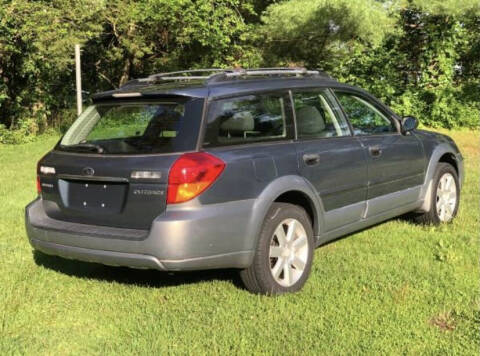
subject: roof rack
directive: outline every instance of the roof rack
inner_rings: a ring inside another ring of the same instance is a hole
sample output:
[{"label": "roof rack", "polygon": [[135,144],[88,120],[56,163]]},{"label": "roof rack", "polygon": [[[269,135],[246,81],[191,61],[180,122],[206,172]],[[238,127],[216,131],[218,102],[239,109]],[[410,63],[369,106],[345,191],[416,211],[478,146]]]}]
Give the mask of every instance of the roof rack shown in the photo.
[{"label": "roof rack", "polygon": [[[330,76],[324,72],[317,70],[308,70],[302,67],[293,68],[279,67],[274,67],[270,68],[246,69],[241,68],[217,69],[219,68],[199,69],[189,70],[169,72],[153,74],[145,78],[137,79],[128,82],[124,85],[146,82],[171,81],[179,81],[204,80],[207,84],[210,83],[224,81],[232,79],[241,79],[258,76],[263,77],[299,77],[312,76],[316,77],[318,76],[330,78]],[[197,75],[203,73],[209,74],[207,75]]]},{"label": "roof rack", "polygon": [[[188,70],[169,72],[163,73],[153,74],[144,79],[144,81],[169,80],[190,80],[207,79],[216,74],[231,70],[229,69],[222,69],[212,68],[210,69],[200,69]],[[188,75],[191,74],[195,74],[197,73],[214,73],[209,75]]]}]

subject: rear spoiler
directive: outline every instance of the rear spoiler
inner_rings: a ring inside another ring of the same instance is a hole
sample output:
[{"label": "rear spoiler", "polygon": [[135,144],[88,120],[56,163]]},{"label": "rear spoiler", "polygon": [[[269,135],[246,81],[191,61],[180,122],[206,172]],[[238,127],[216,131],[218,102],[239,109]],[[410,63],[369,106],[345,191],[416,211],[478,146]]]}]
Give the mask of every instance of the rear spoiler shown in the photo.
[{"label": "rear spoiler", "polygon": [[116,102],[120,101],[122,102],[152,100],[167,99],[182,100],[187,100],[193,98],[195,98],[190,95],[174,94],[171,93],[153,92],[129,91],[119,90],[110,91],[98,93],[92,96],[93,103],[108,102]]}]

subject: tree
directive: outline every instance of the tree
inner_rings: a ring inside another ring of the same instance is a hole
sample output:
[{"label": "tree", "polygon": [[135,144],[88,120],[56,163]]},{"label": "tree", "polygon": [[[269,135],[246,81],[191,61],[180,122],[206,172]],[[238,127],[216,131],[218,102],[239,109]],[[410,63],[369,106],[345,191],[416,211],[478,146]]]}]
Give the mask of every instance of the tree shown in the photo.
[{"label": "tree", "polygon": [[372,92],[392,106],[400,114],[417,115],[425,125],[450,127],[461,126],[479,126],[480,99],[479,94],[479,12],[480,2],[471,0],[453,1],[402,0],[393,1],[293,0],[272,5],[265,12],[262,33],[266,39],[264,55],[267,63],[274,65],[290,63],[325,69],[339,79],[362,87]]},{"label": "tree", "polygon": [[96,14],[102,9],[96,0],[87,0],[80,3],[72,0],[33,1],[8,1],[2,0],[0,8],[0,122],[12,129],[18,127],[22,118],[31,118],[32,130],[39,126],[46,125],[47,117],[51,115],[52,109],[73,93],[73,87],[64,83],[73,83],[70,79],[72,73],[73,47],[75,43],[82,43],[99,32],[101,28],[94,20]]},{"label": "tree", "polygon": [[394,22],[386,10],[385,6],[374,0],[293,0],[286,2],[281,2],[268,7],[262,19],[264,24],[261,28],[262,37],[264,37],[265,50],[264,55],[267,61],[271,63],[302,63],[310,67],[321,67],[327,70],[334,68],[340,62],[360,48],[367,46],[375,47],[381,43],[385,35],[393,30]]},{"label": "tree", "polygon": [[[102,34],[88,43],[85,54],[87,67],[94,68],[106,86],[118,87],[126,82],[129,78],[142,76],[156,72],[188,68],[233,66],[240,65],[256,65],[255,49],[245,43],[252,27],[244,21],[243,14],[253,12],[252,7],[238,0],[223,0],[214,2],[206,0],[193,1],[189,0],[151,0],[135,1],[123,0],[108,4],[107,9],[101,18],[104,30]],[[96,73],[90,73],[93,77]]]}]

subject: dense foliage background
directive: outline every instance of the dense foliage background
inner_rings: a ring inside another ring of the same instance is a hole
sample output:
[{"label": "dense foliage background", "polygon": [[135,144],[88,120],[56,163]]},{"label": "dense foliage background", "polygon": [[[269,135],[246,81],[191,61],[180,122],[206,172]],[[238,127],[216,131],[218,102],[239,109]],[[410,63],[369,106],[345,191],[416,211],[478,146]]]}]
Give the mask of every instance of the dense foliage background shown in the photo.
[{"label": "dense foliage background", "polygon": [[322,68],[338,79],[365,88],[387,103],[401,115],[416,115],[424,125],[448,127],[480,127],[480,0],[291,0],[287,1],[257,0],[119,0],[115,1],[97,0],[0,0],[0,142],[11,143],[26,141],[49,129],[64,129],[75,117],[74,43],[82,44],[83,88],[90,93],[118,87],[130,78],[144,76],[151,73],[180,69],[210,67],[306,66],[310,68]]}]

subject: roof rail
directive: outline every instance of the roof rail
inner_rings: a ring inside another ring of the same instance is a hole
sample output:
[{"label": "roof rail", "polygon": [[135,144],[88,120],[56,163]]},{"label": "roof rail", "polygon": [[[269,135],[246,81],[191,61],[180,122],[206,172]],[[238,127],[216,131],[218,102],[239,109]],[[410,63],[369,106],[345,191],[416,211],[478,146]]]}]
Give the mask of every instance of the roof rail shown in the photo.
[{"label": "roof rail", "polygon": [[212,74],[204,76],[200,75],[196,75],[192,76],[187,74],[204,73],[222,73],[231,69],[225,69],[212,68],[208,69],[198,69],[178,71],[153,74],[144,79],[157,80],[178,80],[177,77],[184,80],[193,79],[191,80],[200,79],[205,79],[209,78]]},{"label": "roof rail", "polygon": [[[230,70],[228,69],[209,68],[211,69],[198,69],[178,71],[158,73],[150,75],[148,77],[136,79],[133,79],[124,84],[123,86],[131,85],[141,83],[146,83],[160,81],[175,81],[202,80],[202,79],[206,80],[213,75],[220,74],[224,72]],[[203,75],[187,75],[190,74],[195,74],[198,73],[213,73],[215,74]]]},{"label": "roof rail", "polygon": [[[324,72],[317,70],[308,70],[302,67],[291,68],[285,67],[273,67],[269,68],[248,69],[238,68],[221,69],[217,68],[201,69],[188,70],[169,72],[153,74],[145,78],[137,79],[128,82],[124,85],[145,82],[168,81],[178,81],[201,80],[205,80],[206,83],[210,83],[229,80],[230,79],[240,79],[248,77],[261,76],[270,76],[274,77],[291,76],[299,77],[306,76],[321,76],[330,78],[330,76]],[[202,73],[208,73],[208,75],[196,75]]]},{"label": "roof rail", "polygon": [[254,76],[298,76],[296,77],[305,76],[317,76],[321,73],[318,71],[307,70],[306,68],[259,68],[257,69],[249,69],[239,70],[232,72],[225,72],[224,74],[226,78],[236,78]]}]

